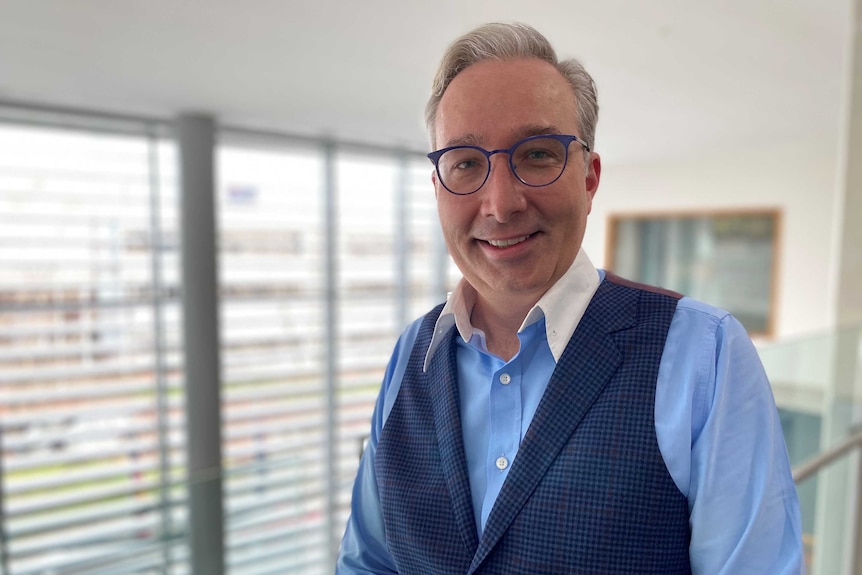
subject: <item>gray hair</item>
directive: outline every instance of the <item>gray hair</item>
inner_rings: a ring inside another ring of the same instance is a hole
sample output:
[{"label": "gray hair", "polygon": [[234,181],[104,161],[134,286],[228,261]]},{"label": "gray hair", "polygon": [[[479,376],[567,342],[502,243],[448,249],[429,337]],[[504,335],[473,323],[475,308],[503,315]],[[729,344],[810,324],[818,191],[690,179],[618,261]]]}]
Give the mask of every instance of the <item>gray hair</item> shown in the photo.
[{"label": "gray hair", "polygon": [[436,145],[434,132],[437,110],[444,93],[455,76],[471,65],[484,60],[505,60],[525,57],[540,59],[553,65],[566,79],[572,88],[576,99],[578,125],[584,142],[592,151],[598,115],[598,103],[595,83],[592,78],[578,61],[574,59],[559,61],[553,48],[544,36],[528,25],[517,23],[513,24],[489,23],[477,28],[455,40],[446,51],[433,81],[431,94],[425,110],[426,123],[433,145]]}]

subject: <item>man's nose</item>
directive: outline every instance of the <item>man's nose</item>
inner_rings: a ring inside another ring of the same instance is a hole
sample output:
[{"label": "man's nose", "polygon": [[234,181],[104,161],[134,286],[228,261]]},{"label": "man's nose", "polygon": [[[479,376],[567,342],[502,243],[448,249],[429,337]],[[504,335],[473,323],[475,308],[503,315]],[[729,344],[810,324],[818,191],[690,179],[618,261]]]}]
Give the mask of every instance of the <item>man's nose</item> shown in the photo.
[{"label": "man's nose", "polygon": [[483,199],[483,215],[493,217],[500,223],[508,222],[514,214],[524,211],[527,205],[525,185],[516,178],[511,168],[508,155],[501,153],[490,158],[491,169],[486,182],[481,191]]}]

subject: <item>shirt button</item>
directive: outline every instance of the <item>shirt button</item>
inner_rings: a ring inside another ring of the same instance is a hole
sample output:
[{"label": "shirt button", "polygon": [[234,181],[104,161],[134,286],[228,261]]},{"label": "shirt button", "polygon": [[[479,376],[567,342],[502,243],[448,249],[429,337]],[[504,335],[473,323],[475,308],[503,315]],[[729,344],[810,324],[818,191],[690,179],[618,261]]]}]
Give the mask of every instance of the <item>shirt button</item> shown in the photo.
[{"label": "shirt button", "polygon": [[508,466],[509,462],[508,461],[505,457],[500,457],[495,461],[496,466],[500,471],[505,470]]},{"label": "shirt button", "polygon": [[508,385],[511,381],[511,378],[509,374],[505,373],[501,375],[500,375],[499,379],[500,383],[504,385]]}]

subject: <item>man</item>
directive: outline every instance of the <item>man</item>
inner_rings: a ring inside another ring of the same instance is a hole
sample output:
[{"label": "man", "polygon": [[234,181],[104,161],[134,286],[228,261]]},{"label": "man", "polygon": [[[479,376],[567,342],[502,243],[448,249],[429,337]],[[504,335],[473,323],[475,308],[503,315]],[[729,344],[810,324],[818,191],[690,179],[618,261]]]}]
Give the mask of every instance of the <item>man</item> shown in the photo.
[{"label": "man", "polygon": [[444,56],[427,109],[438,211],[447,246],[464,277],[446,302],[406,329],[388,366],[354,489],[351,515],[339,555],[337,573],[509,574],[518,573],[754,574],[801,573],[802,557],[799,510],[774,401],[755,350],[741,325],[728,313],[672,293],[631,283],[594,268],[580,246],[602,170],[599,156],[592,150],[597,114],[595,87],[588,73],[575,61],[559,62],[545,38],[528,26],[491,24],[479,28],[458,39]]}]

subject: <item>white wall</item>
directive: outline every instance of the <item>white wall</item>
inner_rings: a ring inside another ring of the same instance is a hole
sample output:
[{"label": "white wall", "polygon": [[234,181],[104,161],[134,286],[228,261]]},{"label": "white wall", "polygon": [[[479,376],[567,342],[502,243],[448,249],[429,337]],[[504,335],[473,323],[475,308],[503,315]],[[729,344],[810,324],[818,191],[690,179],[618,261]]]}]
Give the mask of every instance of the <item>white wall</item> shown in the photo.
[{"label": "white wall", "polygon": [[683,156],[670,162],[635,165],[615,165],[606,159],[600,186],[589,221],[584,246],[597,266],[604,266],[607,262],[605,250],[607,219],[610,214],[754,207],[780,208],[784,217],[779,263],[778,304],[776,338],[824,332],[834,325],[835,298],[834,293],[836,204],[843,196],[840,186],[837,135],[833,146],[823,146],[811,141],[793,141],[742,149],[729,142],[726,149],[688,159]]}]

